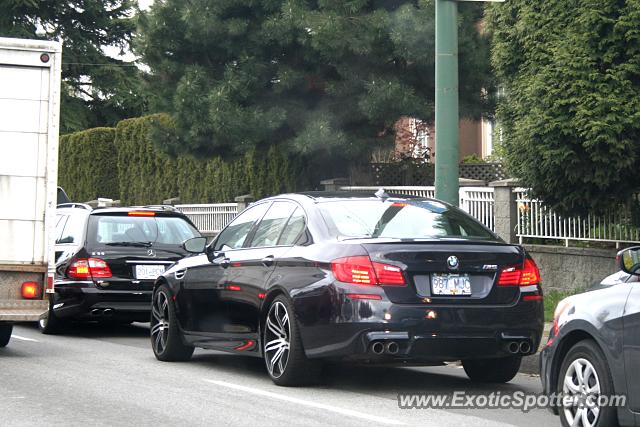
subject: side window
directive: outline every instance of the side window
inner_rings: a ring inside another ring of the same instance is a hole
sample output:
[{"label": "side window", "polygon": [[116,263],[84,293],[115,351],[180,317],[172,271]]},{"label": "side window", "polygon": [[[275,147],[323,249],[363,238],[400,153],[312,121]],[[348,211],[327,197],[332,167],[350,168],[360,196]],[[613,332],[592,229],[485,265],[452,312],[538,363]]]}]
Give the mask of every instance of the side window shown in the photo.
[{"label": "side window", "polygon": [[279,237],[292,213],[296,208],[295,204],[287,202],[274,202],[259,224],[251,243],[251,247],[256,247],[275,246],[278,242]]},{"label": "side window", "polygon": [[55,237],[56,241],[55,242],[56,244],[60,243],[62,233],[66,224],[68,217],[68,215],[57,215],[57,222],[55,232]]},{"label": "side window", "polygon": [[298,241],[300,236],[304,230],[306,225],[304,213],[302,209],[298,207],[288,220],[287,224],[284,229],[279,240],[278,245],[284,245],[288,246],[296,244]]},{"label": "side window", "polygon": [[249,208],[233,220],[220,234],[216,241],[214,249],[216,251],[241,248],[253,226],[263,215],[271,204],[268,203],[263,203]]},{"label": "side window", "polygon": [[57,243],[63,244],[68,243],[79,243],[82,238],[85,226],[85,221],[86,217],[83,215],[69,215],[59,240]]}]

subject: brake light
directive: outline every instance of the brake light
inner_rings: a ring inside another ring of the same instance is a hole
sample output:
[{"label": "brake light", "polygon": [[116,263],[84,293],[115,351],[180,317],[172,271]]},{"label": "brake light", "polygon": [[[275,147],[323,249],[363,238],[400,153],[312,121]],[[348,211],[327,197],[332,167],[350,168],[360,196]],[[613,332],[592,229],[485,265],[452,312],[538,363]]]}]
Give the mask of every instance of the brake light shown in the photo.
[{"label": "brake light", "polygon": [[39,299],[41,295],[41,290],[40,285],[36,282],[29,281],[23,283],[21,287],[21,292],[22,298],[27,299]]},{"label": "brake light", "polygon": [[498,280],[498,285],[503,286],[525,286],[536,285],[540,283],[540,273],[538,267],[532,259],[526,258],[522,267],[509,267],[502,270],[500,272]]},{"label": "brake light", "polygon": [[96,258],[91,258],[87,259],[78,259],[69,266],[67,273],[71,278],[84,279],[108,278],[112,277],[112,273],[107,263],[103,260]]},{"label": "brake light", "polygon": [[128,216],[134,216],[149,217],[153,217],[157,214],[155,212],[151,211],[129,211],[128,214]]},{"label": "brake light", "polygon": [[401,269],[395,266],[377,262],[372,262],[368,256],[356,256],[336,259],[331,264],[332,271],[337,280],[347,283],[369,285],[405,285],[406,283]]}]

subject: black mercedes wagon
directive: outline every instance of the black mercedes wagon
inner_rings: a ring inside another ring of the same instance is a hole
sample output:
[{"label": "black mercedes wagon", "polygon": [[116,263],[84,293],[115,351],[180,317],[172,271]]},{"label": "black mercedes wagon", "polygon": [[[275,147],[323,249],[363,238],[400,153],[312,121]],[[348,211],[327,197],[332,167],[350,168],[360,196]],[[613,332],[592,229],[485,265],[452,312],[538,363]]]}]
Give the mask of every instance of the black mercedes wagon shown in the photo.
[{"label": "black mercedes wagon", "polygon": [[536,353],[543,327],[543,299],[538,268],[522,247],[508,244],[463,211],[437,200],[348,193],[309,193],[277,196],[256,202],[235,218],[208,247],[202,237],[185,242],[185,248],[195,254],[173,265],[156,281],[152,304],[151,345],[158,360],[171,361],[190,359],[195,346],[263,357],[270,377],[278,385],[293,385],[315,381],[324,361],[434,365],[461,360],[468,376],[474,381],[509,382],[517,373],[522,357]]}]

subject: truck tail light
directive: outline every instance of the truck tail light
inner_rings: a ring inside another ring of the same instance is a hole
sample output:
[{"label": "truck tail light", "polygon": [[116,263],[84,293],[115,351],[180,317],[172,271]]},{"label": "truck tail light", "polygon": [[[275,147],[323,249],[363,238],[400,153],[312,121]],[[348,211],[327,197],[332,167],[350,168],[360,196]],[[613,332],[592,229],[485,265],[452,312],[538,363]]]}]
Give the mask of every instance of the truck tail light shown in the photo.
[{"label": "truck tail light", "polygon": [[502,269],[499,274],[498,283],[499,286],[528,286],[540,284],[540,272],[535,262],[531,258],[526,258],[522,266],[510,267]]},{"label": "truck tail light", "polygon": [[68,268],[67,273],[69,277],[79,279],[85,279],[108,278],[112,277],[112,273],[107,263],[103,260],[96,258],[91,258],[85,259],[81,258],[74,261]]},{"label": "truck tail light", "polygon": [[41,296],[41,289],[40,285],[36,282],[30,281],[22,283],[21,290],[21,294],[23,299],[39,299]]},{"label": "truck tail light", "polygon": [[392,265],[376,262],[372,262],[368,256],[356,256],[337,259],[331,262],[331,268],[333,273],[337,280],[348,283],[367,285],[397,285],[401,286],[406,284],[402,270],[398,267]]}]

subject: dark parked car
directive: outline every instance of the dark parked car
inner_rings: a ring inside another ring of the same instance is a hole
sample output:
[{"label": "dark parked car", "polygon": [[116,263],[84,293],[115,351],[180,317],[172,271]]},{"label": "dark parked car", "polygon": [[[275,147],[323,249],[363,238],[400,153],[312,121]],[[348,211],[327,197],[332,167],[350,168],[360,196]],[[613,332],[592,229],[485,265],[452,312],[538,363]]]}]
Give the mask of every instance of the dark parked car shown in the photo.
[{"label": "dark parked car", "polygon": [[[640,385],[637,374],[640,370],[640,284],[636,278],[640,273],[640,248],[632,248],[619,252],[618,257],[622,275],[635,276],[614,283],[601,285],[588,292],[569,297],[561,301],[555,310],[553,327],[548,341],[540,357],[543,390],[549,395],[562,394],[573,397],[566,403],[551,408],[560,415],[563,426],[584,426],[640,425]],[[613,406],[606,404],[612,395],[627,395],[625,404]]]},{"label": "dark parked car", "polygon": [[104,320],[125,322],[138,321],[149,321],[153,283],[168,267],[189,253],[182,246],[182,242],[201,235],[189,219],[171,207],[92,208],[87,205],[70,203],[59,205],[57,211],[55,255],[56,262],[55,293],[49,295],[50,305],[48,315],[39,322],[40,329],[46,333],[58,332],[66,320]]},{"label": "dark parked car", "polygon": [[279,196],[259,201],[237,216],[206,249],[203,237],[185,243],[186,248],[199,255],[180,260],[157,280],[152,304],[151,345],[159,361],[188,360],[196,347],[264,357],[268,373],[277,385],[292,385],[316,380],[323,359],[433,365],[460,359],[471,380],[501,382],[510,381],[517,372],[523,355],[535,354],[543,329],[543,303],[537,266],[520,246],[507,244],[466,213],[437,200],[349,194],[312,193]]}]

